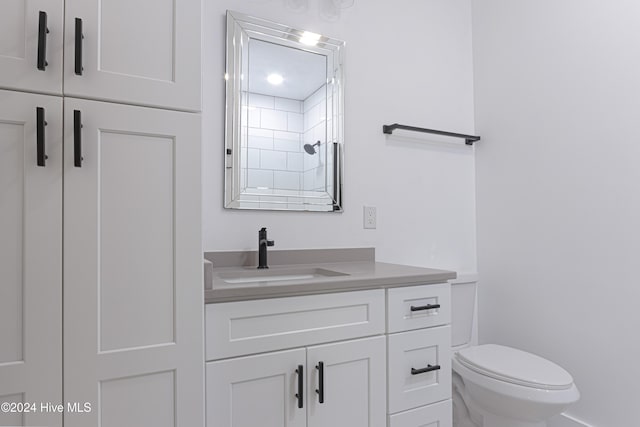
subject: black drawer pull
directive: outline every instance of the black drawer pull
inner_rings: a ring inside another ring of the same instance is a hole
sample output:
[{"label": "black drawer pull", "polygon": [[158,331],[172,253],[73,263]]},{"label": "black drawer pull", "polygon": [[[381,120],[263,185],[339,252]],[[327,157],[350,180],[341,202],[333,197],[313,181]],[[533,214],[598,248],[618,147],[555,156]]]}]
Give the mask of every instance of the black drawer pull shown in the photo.
[{"label": "black drawer pull", "polygon": [[48,64],[46,60],[46,51],[47,33],[49,33],[49,29],[47,27],[47,13],[43,11],[39,11],[38,41],[37,52],[37,69],[41,70],[45,70]]},{"label": "black drawer pull", "polygon": [[37,166],[42,167],[46,166],[46,160],[48,157],[45,153],[45,126],[48,124],[45,120],[45,109],[42,107],[36,107],[36,154]]},{"label": "black drawer pull", "polygon": [[81,153],[82,147],[82,128],[81,111],[77,110],[74,110],[74,117],[73,121],[74,131],[74,167],[81,167],[83,158]]},{"label": "black drawer pull", "polygon": [[303,365],[298,365],[298,367],[295,371],[298,377],[297,379],[298,381],[298,392],[294,395],[297,399],[298,403],[298,408],[303,408],[303,396],[304,390]]},{"label": "black drawer pull", "polygon": [[82,19],[78,18],[75,18],[75,64],[74,70],[76,75],[83,75],[83,68],[82,64],[83,58],[83,54],[82,50],[83,46],[83,28]]},{"label": "black drawer pull", "polygon": [[432,365],[428,364],[427,367],[419,369],[411,368],[411,375],[416,375],[420,374],[434,371],[442,369],[440,365]]},{"label": "black drawer pull", "polygon": [[318,395],[318,400],[320,404],[324,404],[324,366],[323,362],[319,362],[316,368],[318,371],[318,389],[315,390]]},{"label": "black drawer pull", "polygon": [[436,309],[440,308],[442,306],[439,304],[427,304],[429,305],[421,306],[411,306],[410,309],[412,312],[417,311],[429,310]]}]

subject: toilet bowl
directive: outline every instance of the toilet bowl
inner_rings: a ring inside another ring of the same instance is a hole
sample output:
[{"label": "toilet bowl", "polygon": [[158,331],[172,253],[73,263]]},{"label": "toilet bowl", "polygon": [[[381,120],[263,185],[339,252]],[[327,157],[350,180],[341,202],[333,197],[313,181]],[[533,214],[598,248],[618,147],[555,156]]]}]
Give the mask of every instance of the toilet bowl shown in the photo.
[{"label": "toilet bowl", "polygon": [[452,324],[453,416],[453,427],[546,427],[548,419],[562,412],[565,408],[578,400],[580,395],[571,375],[564,369],[552,362],[536,355],[520,350],[495,344],[471,345],[476,292],[476,277],[472,275],[452,280]]},{"label": "toilet bowl", "polygon": [[486,344],[459,350],[453,355],[452,366],[454,373],[454,397],[459,400],[453,404],[467,409],[469,420],[460,420],[458,424],[481,427],[545,427],[549,418],[562,412],[565,408],[579,399],[579,392],[570,374],[559,366],[541,357],[513,348],[491,344]]}]

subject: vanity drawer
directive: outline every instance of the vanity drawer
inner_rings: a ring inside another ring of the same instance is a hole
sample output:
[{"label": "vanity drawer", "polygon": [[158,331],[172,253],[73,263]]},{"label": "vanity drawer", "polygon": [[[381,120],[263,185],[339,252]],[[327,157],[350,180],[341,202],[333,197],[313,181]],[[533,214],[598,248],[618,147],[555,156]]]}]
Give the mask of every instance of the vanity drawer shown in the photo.
[{"label": "vanity drawer", "polygon": [[389,427],[452,427],[452,400],[445,401],[418,408],[390,416],[389,423]]},{"label": "vanity drawer", "polygon": [[388,336],[388,385],[389,413],[395,413],[451,398],[451,360],[450,356],[451,334],[450,325],[395,334]]},{"label": "vanity drawer", "polygon": [[364,291],[256,300],[213,304],[207,304],[205,308],[206,336],[206,359],[211,360],[303,346],[320,343],[361,337],[385,333],[385,297],[384,290],[368,290]]},{"label": "vanity drawer", "polygon": [[451,320],[451,307],[450,284],[443,284],[415,286],[388,289],[388,319],[387,332],[391,333],[449,324]]}]

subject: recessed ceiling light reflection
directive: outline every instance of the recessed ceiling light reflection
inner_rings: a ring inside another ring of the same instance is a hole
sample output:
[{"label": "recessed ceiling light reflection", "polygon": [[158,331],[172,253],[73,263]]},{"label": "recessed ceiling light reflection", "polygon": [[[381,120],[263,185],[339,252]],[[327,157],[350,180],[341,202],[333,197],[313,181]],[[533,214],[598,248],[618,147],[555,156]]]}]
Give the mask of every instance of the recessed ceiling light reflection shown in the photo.
[{"label": "recessed ceiling light reflection", "polygon": [[282,75],[276,73],[271,73],[267,78],[267,80],[270,84],[275,85],[281,85],[284,79]]},{"label": "recessed ceiling light reflection", "polygon": [[314,46],[317,45],[320,39],[321,35],[312,32],[304,31],[302,35],[300,37],[300,43],[310,46]]}]

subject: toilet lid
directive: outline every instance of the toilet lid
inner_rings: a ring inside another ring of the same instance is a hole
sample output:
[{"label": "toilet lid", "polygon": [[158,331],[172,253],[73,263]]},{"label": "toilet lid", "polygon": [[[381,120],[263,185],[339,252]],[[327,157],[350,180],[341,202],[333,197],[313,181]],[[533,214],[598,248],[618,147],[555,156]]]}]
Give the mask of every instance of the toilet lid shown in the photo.
[{"label": "toilet lid", "polygon": [[536,355],[508,347],[492,344],[487,344],[467,348],[456,352],[456,358],[461,364],[476,372],[499,380],[530,387],[552,390],[569,389],[573,383],[573,379],[567,371],[550,361]]}]

